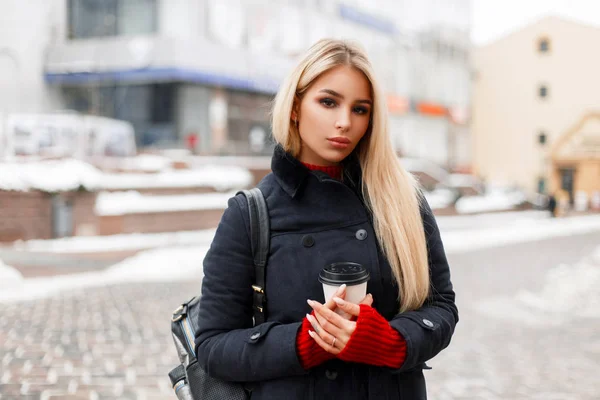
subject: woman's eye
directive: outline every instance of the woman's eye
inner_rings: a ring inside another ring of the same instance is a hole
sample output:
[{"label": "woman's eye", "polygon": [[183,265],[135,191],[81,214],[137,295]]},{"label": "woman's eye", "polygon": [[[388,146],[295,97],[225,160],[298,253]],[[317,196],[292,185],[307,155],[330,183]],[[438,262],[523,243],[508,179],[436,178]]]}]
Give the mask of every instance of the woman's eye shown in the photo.
[{"label": "woman's eye", "polygon": [[368,113],[369,110],[365,107],[355,107],[354,110],[355,113],[359,115],[363,115]]},{"label": "woman's eye", "polygon": [[334,100],[327,98],[321,100],[321,104],[322,104],[326,107],[330,108],[335,106],[336,104]]}]

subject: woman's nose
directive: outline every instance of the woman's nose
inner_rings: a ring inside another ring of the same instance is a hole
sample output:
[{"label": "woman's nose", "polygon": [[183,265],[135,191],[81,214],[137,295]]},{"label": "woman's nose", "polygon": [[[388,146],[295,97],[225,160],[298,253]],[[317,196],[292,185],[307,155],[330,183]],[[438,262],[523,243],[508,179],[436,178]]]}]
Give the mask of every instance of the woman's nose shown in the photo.
[{"label": "woman's nose", "polygon": [[351,125],[351,121],[350,114],[344,111],[343,111],[339,113],[338,118],[336,122],[336,128],[345,131],[349,129]]}]

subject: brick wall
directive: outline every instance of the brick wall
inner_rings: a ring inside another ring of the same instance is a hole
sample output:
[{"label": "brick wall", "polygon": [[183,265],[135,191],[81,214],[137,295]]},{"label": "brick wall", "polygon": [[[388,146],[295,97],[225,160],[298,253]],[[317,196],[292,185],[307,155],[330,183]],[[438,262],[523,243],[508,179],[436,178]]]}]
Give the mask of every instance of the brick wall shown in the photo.
[{"label": "brick wall", "polygon": [[0,190],[0,242],[14,241],[20,239],[26,240],[31,239],[46,239],[51,238],[52,234],[51,213],[51,196],[43,192],[28,192],[6,191]]},{"label": "brick wall", "polygon": [[[52,221],[53,216],[52,203],[52,195],[46,192],[34,191],[27,192],[11,191],[0,191],[0,242],[10,242],[20,239],[24,240],[37,239],[49,239],[53,238]],[[97,218],[94,212],[96,193],[82,192],[65,192],[57,195],[71,202],[72,206],[73,228],[73,235],[92,235],[97,233]]]},{"label": "brick wall", "polygon": [[224,210],[221,209],[217,210],[205,210],[173,212],[153,213],[142,213],[128,214],[120,216],[102,216],[98,217],[98,234],[103,235],[108,235],[122,233],[152,233],[207,229],[216,228],[220,220]]},{"label": "brick wall", "polygon": [[93,192],[71,192],[62,194],[69,197],[73,202],[73,224],[74,222],[73,233],[74,236],[83,236],[96,235],[98,230],[97,226],[98,222],[98,218],[95,212],[95,204],[97,196],[97,193]]}]

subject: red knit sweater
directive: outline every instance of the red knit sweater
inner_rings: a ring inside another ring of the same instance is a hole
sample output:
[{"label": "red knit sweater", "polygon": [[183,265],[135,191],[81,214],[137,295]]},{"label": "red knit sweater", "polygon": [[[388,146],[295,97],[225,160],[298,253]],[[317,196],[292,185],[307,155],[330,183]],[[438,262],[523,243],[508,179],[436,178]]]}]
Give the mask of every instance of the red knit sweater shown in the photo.
[{"label": "red knit sweater", "polygon": [[316,170],[324,172],[331,176],[333,178],[339,180],[341,180],[342,174],[343,171],[341,166],[321,166],[305,163],[301,163],[306,167],[311,170]]},{"label": "red knit sweater", "polygon": [[[345,361],[395,368],[400,368],[406,357],[406,343],[404,338],[394,329],[390,326],[389,322],[372,307],[365,305],[360,305],[360,313],[356,322],[356,328],[345,348],[337,357]],[[321,348],[309,334],[308,331],[313,329],[308,319],[305,317],[296,339],[297,352],[303,368],[309,369],[335,357]],[[302,163],[312,170],[319,170],[327,173],[337,179],[341,179],[342,167],[323,167]]]}]

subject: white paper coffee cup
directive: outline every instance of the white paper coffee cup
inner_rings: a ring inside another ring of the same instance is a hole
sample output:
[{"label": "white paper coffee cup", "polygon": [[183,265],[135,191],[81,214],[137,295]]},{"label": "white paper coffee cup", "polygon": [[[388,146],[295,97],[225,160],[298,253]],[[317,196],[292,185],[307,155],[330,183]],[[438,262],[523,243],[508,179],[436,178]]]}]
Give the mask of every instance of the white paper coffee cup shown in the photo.
[{"label": "white paper coffee cup", "polygon": [[[370,274],[368,270],[360,264],[352,262],[338,262],[327,266],[319,273],[319,280],[323,286],[325,302],[332,298],[337,290],[342,284],[346,284],[346,291],[345,300],[352,303],[358,304],[366,296],[368,279],[370,279]],[[337,312],[343,315],[343,311],[336,309]]]}]

